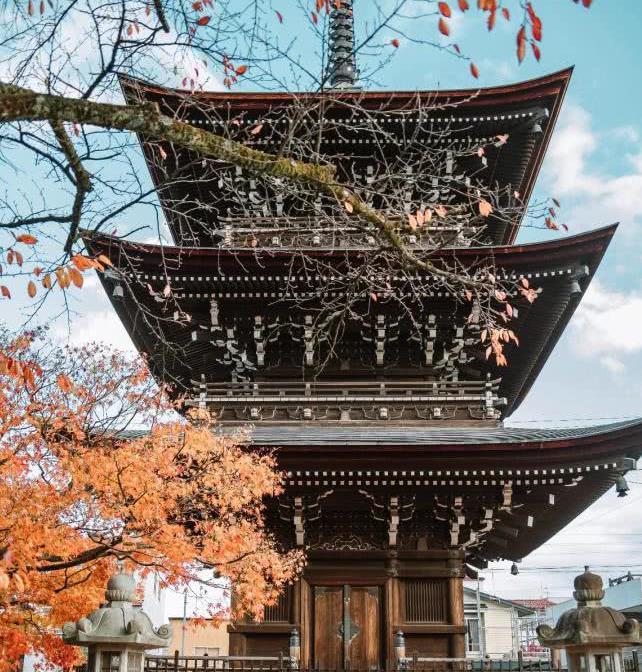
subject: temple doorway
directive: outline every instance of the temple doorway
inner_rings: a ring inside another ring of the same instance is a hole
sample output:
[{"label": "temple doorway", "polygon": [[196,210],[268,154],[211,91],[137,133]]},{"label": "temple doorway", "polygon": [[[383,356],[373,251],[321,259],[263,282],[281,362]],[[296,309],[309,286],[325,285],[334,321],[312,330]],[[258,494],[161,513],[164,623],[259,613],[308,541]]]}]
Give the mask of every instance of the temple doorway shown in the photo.
[{"label": "temple doorway", "polygon": [[320,670],[378,670],[381,666],[381,588],[376,586],[339,585],[341,586],[314,586],[314,667]]}]

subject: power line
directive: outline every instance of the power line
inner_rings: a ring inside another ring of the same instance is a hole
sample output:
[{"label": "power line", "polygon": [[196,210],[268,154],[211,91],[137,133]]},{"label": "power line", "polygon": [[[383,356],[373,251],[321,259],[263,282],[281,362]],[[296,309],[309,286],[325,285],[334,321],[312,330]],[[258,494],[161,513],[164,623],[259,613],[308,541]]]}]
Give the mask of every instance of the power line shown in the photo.
[{"label": "power line", "polygon": [[533,419],[521,419],[508,422],[513,422],[516,424],[510,426],[519,427],[519,423],[557,423],[580,422],[612,421],[627,420],[642,420],[642,416],[636,415],[634,416],[613,416],[591,417],[578,418],[548,419],[543,419],[539,418]]}]

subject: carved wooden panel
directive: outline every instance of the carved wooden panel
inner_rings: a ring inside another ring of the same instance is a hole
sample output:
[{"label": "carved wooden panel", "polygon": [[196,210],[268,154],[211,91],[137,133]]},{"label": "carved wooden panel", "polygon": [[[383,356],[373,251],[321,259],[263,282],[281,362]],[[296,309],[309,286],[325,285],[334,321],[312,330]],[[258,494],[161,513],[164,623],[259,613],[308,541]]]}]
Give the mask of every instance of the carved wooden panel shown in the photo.
[{"label": "carved wooden panel", "polygon": [[448,583],[441,579],[410,579],[404,581],[404,593],[405,623],[432,623],[446,622],[448,618]]},{"label": "carved wooden panel", "polygon": [[293,586],[287,585],[275,605],[265,607],[264,622],[269,623],[291,623],[291,621]]},{"label": "carved wooden panel", "polygon": [[251,656],[272,656],[287,655],[289,650],[289,634],[253,634],[245,634],[245,651],[244,655]]},{"label": "carved wooden panel", "polygon": [[409,657],[415,654],[430,657],[448,657],[450,654],[449,641],[449,635],[419,634],[408,634],[406,637],[406,653]]},{"label": "carved wooden panel", "polygon": [[351,670],[375,670],[379,668],[380,652],[380,606],[379,589],[375,587],[351,587],[349,608],[350,620],[350,630],[348,644],[348,655]]},{"label": "carved wooden panel", "polygon": [[343,669],[343,587],[320,587],[316,586],[314,590],[314,664],[317,668],[327,670]]}]

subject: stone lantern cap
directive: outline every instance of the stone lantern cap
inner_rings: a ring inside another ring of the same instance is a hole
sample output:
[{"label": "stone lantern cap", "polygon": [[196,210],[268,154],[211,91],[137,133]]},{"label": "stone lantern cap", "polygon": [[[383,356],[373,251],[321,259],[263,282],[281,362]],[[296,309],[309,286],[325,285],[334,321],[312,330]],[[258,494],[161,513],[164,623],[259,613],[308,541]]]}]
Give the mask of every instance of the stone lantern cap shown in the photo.
[{"label": "stone lantern cap", "polygon": [[68,644],[86,646],[91,644],[106,643],[119,645],[128,645],[143,649],[164,647],[168,644],[171,636],[171,627],[165,624],[156,629],[147,614],[133,604],[136,586],[134,577],[121,571],[115,574],[109,579],[105,593],[106,603],[76,623],[68,622],[63,626],[63,640]]},{"label": "stone lantern cap", "polygon": [[591,573],[586,566],[584,573],[574,579],[574,597],[577,602],[577,607],[562,614],[554,628],[548,625],[540,625],[537,629],[539,643],[548,648],[559,648],[578,645],[596,645],[631,646],[640,644],[640,625],[636,619],[628,618],[618,611],[609,607],[602,606],[601,601],[605,594],[601,576]]}]

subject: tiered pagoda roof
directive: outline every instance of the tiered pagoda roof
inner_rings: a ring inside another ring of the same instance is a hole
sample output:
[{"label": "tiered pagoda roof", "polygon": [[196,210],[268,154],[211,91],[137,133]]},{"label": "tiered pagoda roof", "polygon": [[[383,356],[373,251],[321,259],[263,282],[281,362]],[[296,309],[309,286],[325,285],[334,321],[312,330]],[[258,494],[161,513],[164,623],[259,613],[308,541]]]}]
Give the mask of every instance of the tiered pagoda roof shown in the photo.
[{"label": "tiered pagoda roof", "polygon": [[[290,422],[319,420],[427,422],[496,420],[511,413],[522,401],[569,320],[595,272],[616,227],[607,228],[555,241],[525,245],[444,250],[439,253],[444,259],[454,254],[459,262],[473,268],[491,261],[499,278],[525,278],[543,291],[533,305],[515,296],[516,316],[510,324],[520,340],[520,347],[509,348],[509,367],[500,368],[487,358],[477,330],[466,323],[469,308],[436,282],[433,290],[425,297],[423,337],[415,337],[413,323],[392,316],[384,298],[371,306],[371,329],[379,335],[364,342],[364,322],[356,321],[344,336],[339,363],[329,363],[319,375],[312,360],[305,376],[305,301],[296,317],[289,302],[291,294],[309,295],[310,304],[323,299],[325,282],[288,263],[289,251],[218,248],[161,247],[127,242],[108,237],[90,239],[90,250],[108,255],[121,272],[118,276],[108,274],[102,279],[122,321],[138,349],[149,355],[154,374],[177,385],[177,391],[216,410],[223,422],[259,421]],[[270,325],[280,322],[288,328],[271,341]],[[309,249],[308,253],[341,258],[340,251],[324,253]],[[171,300],[162,294],[168,284],[172,289]],[[175,319],[176,306],[188,319]]]},{"label": "tiered pagoda roof", "polygon": [[[336,540],[346,531],[365,530],[362,551],[412,553],[425,548],[461,549],[478,566],[497,558],[521,559],[562,528],[634,465],[642,450],[642,421],[574,430],[508,429],[500,425],[523,401],[589,285],[617,227],[613,226],[541,243],[514,245],[521,220],[490,219],[482,234],[471,238],[464,232],[430,256],[434,264],[455,262],[472,273],[491,267],[498,280],[515,283],[522,278],[542,292],[532,305],[516,291],[509,299],[515,310],[510,325],[521,343],[506,346],[509,367],[499,367],[486,355],[479,327],[467,320],[470,308],[437,277],[416,275],[423,292],[413,309],[421,324],[402,315],[389,296],[407,291],[408,275],[381,271],[386,288],[360,298],[359,318],[348,321],[331,357],[312,344],[310,332],[316,305],[334,298],[333,274],[369,255],[373,248],[361,232],[323,231],[321,207],[299,212],[300,205],[281,201],[277,213],[257,196],[258,214],[236,204],[226,189],[232,168],[221,164],[203,181],[201,162],[166,144],[158,162],[158,145],[140,138],[176,245],[164,247],[93,235],[85,239],[90,252],[107,254],[115,265],[101,280],[136,347],[148,355],[154,375],[171,384],[190,404],[214,409],[224,430],[252,422],[252,445],[276,450],[280,466],[287,471],[287,490],[271,510],[272,525],[289,545],[307,545],[313,557],[333,552],[322,540],[333,524]],[[321,152],[336,157],[340,175],[368,175],[368,166],[421,136],[435,131],[436,152],[468,143],[490,142],[483,170],[462,155],[457,170],[472,170],[481,183],[515,191],[528,202],[572,71],[566,70],[534,81],[476,91],[408,92],[333,91],[323,114],[337,125],[350,119],[348,133],[324,133]],[[323,103],[325,94],[184,92],[123,78],[127,101],[157,101],[162,111],[271,152],[282,135],[269,130],[291,123],[290,111],[302,102]],[[389,147],[369,142],[369,127],[384,123]],[[460,198],[440,185],[435,198]],[[258,189],[232,170],[242,189]],[[322,262],[313,269],[299,260],[304,257]],[[493,138],[509,135],[510,142],[492,144]],[[407,240],[419,250],[422,240]]]},{"label": "tiered pagoda roof", "polygon": [[[477,154],[458,156],[456,174],[475,175],[483,184],[510,188],[526,204],[530,197],[573,70],[567,69],[547,76],[511,85],[474,90],[460,90],[376,92],[352,89],[318,93],[246,93],[185,91],[156,86],[135,79],[120,77],[127,102],[155,102],[163,113],[231,137],[266,152],[281,153],[288,141],[288,128],[310,130],[320,120],[315,110],[322,106],[324,129],[318,154],[332,156],[339,178],[350,184],[359,184],[359,175],[366,181],[368,167],[403,149],[419,152],[429,145],[433,151],[455,152],[488,144],[482,168]],[[140,138],[174,241],[183,244],[215,244],[226,239],[226,230],[238,231],[245,219],[254,230],[260,227],[259,217],[278,222],[279,213],[258,198],[256,212],[248,211],[221,189],[221,173],[204,180],[202,162],[167,144],[152,143]],[[522,217],[509,221],[490,216],[483,240],[496,245],[514,243]],[[442,182],[433,198],[441,203],[458,197],[449,191],[447,183]],[[207,225],[208,232],[192,230],[186,220],[199,220]],[[497,136],[509,138],[507,143],[494,147]],[[292,118],[299,109],[305,109],[304,120]],[[257,134],[251,133],[259,124],[263,130]],[[167,157],[161,164],[158,160],[159,153]],[[240,171],[235,179],[246,180]],[[243,183],[246,194],[252,188]]]}]

